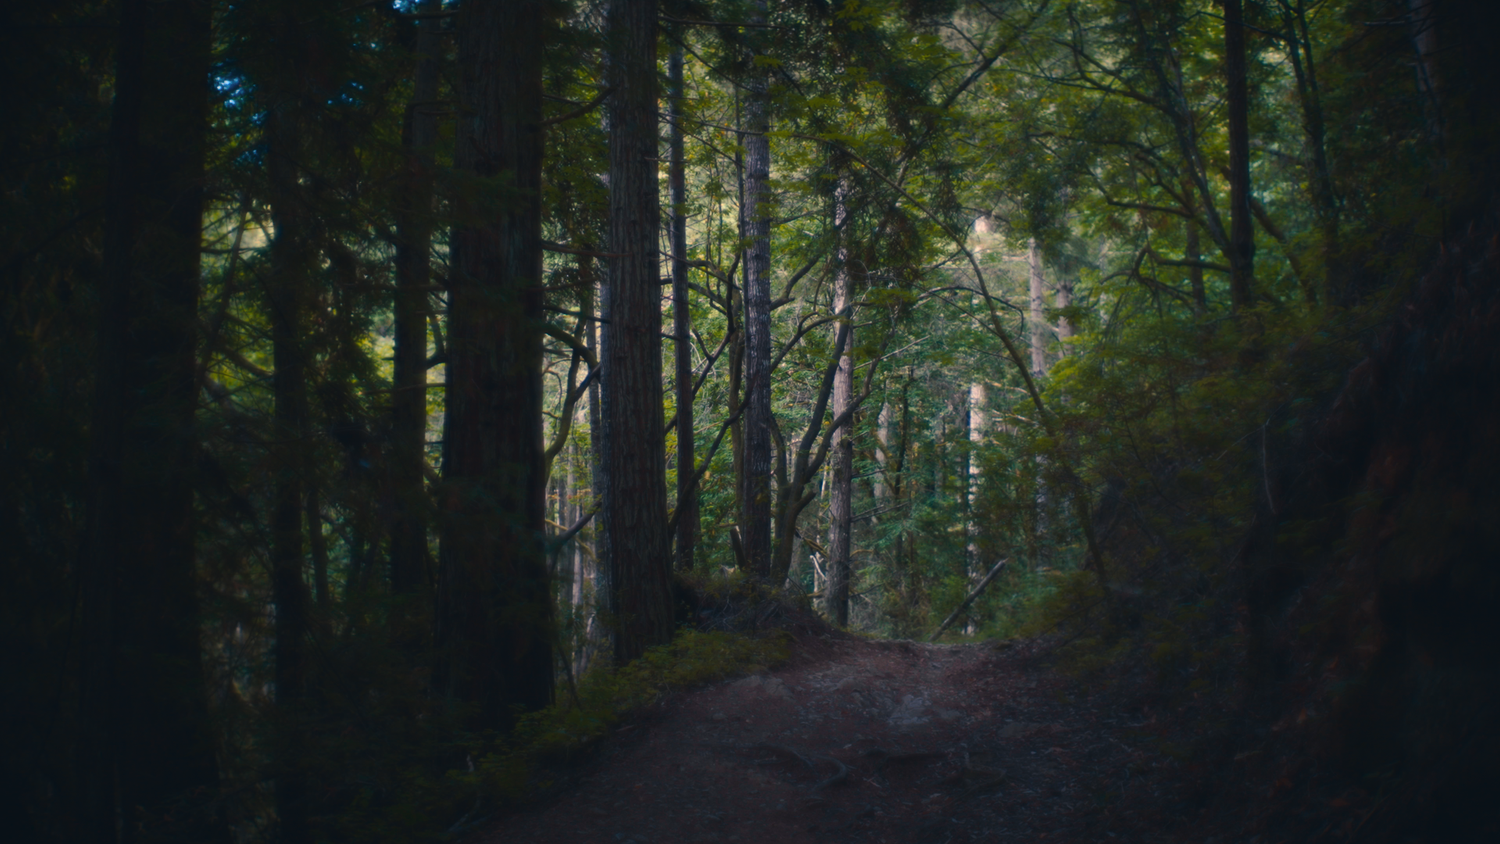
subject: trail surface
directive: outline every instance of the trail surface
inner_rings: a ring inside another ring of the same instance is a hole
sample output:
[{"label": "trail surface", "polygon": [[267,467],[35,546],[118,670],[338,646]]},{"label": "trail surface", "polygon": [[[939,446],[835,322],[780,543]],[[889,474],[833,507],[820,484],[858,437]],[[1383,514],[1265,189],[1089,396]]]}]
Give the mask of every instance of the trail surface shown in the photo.
[{"label": "trail surface", "polygon": [[724,682],[677,696],[620,731],[570,788],[535,809],[503,819],[472,839],[483,844],[617,844],[867,842],[874,844],[1128,840],[1154,839],[1174,801],[1152,782],[1171,762],[1141,746],[1150,743],[1150,724],[1097,712],[1085,689],[1039,665],[1028,643],[1000,651],[984,645],[936,646],[826,635],[801,638],[790,663],[772,672]]}]

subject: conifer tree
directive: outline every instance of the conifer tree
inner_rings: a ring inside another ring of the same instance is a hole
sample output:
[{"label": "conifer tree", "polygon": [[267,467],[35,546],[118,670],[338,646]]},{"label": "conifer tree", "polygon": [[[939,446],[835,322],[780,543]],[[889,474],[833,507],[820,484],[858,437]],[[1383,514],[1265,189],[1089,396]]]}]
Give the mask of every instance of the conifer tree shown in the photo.
[{"label": "conifer tree", "polygon": [[608,481],[606,518],[611,568],[609,583],[615,658],[620,665],[638,658],[648,646],[669,642],[672,629],[670,596],[661,364],[660,200],[658,195],[657,0],[612,0],[607,27],[610,95],[608,324],[603,407]]},{"label": "conifer tree", "polygon": [[81,646],[78,834],[89,841],[227,841],[228,831],[216,809],[218,778],[201,658],[194,510],[197,318],[210,55],[210,4],[196,0],[154,3],[131,0],[120,5],[104,241],[104,261],[90,445],[87,520],[81,571]]},{"label": "conifer tree", "polygon": [[459,100],[466,114],[457,137],[456,166],[473,180],[455,212],[449,289],[448,352],[443,471],[444,526],[441,549],[437,628],[440,688],[452,702],[474,708],[474,726],[501,729],[510,724],[514,707],[531,710],[546,705],[553,697],[552,598],[544,552],[545,498],[541,420],[541,273],[542,59],[550,8],[544,0],[474,0],[463,5],[458,23]]}]

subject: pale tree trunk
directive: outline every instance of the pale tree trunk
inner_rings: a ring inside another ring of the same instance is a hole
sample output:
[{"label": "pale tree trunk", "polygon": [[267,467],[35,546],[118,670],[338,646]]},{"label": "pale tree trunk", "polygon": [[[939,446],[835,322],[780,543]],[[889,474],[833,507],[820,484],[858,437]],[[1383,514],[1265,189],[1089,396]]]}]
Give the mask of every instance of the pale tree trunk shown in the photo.
[{"label": "pale tree trunk", "polygon": [[[437,19],[417,20],[417,59],[412,100],[407,106],[403,141],[406,157],[400,203],[396,215],[396,291],[394,313],[394,380],[392,396],[391,480],[395,504],[390,527],[390,578],[393,593],[410,597],[411,605],[404,608],[411,617],[423,615],[419,596],[430,588],[427,570],[427,518],[429,506],[424,484],[427,419],[427,316],[429,297],[434,167],[433,148],[437,141],[440,34]],[[428,15],[441,9],[441,0],[423,0],[417,10]]]},{"label": "pale tree trunk", "polygon": [[[847,626],[851,567],[853,447],[852,426],[846,426],[834,432],[831,441],[831,463],[830,528],[827,567],[826,612],[840,627]],[[834,313],[843,314],[849,325],[833,386],[832,416],[837,421],[848,409],[853,397],[853,369],[851,349],[854,343],[852,314],[845,314],[851,303],[851,279],[847,265],[849,253],[844,232],[847,215],[848,182],[841,180],[835,193],[835,228],[841,241],[836,258],[838,265],[834,281]]]},{"label": "pale tree trunk", "polygon": [[686,198],[683,130],[681,124],[684,86],[683,49],[680,43],[673,47],[669,59],[670,102],[670,151],[669,178],[672,204],[671,233],[675,359],[677,450],[677,506],[676,567],[683,572],[694,568],[695,545],[699,526],[698,491],[694,482],[695,458],[693,399],[693,370],[691,360],[691,321],[689,302],[686,226]]},{"label": "pale tree trunk", "polygon": [[1029,317],[1032,375],[1038,378],[1046,374],[1047,367],[1047,357],[1046,352],[1048,325],[1045,318],[1045,286],[1040,246],[1034,237],[1029,240],[1028,252],[1029,302]]},{"label": "pale tree trunk", "polygon": [[590,432],[590,477],[593,505],[599,509],[590,529],[594,538],[595,588],[595,608],[606,606],[609,599],[608,587],[610,568],[608,521],[609,495],[608,440],[605,434],[604,391],[603,386],[608,380],[608,328],[608,292],[606,284],[598,284],[596,297],[591,259],[585,256],[580,261],[581,289],[588,291],[581,307],[586,312],[594,312],[596,298],[598,303],[597,317],[586,333],[586,344],[599,367],[599,372],[590,382],[588,393],[588,408]]},{"label": "pale tree trunk", "polygon": [[[1073,280],[1059,275],[1054,288],[1054,304],[1056,309],[1061,312],[1070,307],[1072,303]],[[1058,320],[1055,330],[1059,339],[1064,340],[1071,338],[1076,335],[1076,329],[1071,320],[1064,313],[1059,313]],[[1059,349],[1059,356],[1066,356],[1068,349],[1067,345],[1061,345]]]},{"label": "pale tree trunk", "polygon": [[610,192],[609,252],[620,257],[609,259],[610,321],[605,405],[608,473],[614,489],[628,494],[609,495],[607,517],[612,569],[610,582],[615,658],[621,666],[640,656],[647,647],[668,642],[672,633],[662,397],[658,174],[657,63],[657,0],[616,0],[609,9],[610,149]]},{"label": "pale tree trunk", "polygon": [[450,698],[474,707],[473,728],[506,729],[516,711],[547,706],[553,696],[553,605],[545,554],[546,485],[542,438],[541,248],[542,72],[545,4],[539,0],[470,0],[462,5],[458,30],[460,106],[465,114],[456,143],[455,169],[483,179],[505,179],[516,193],[502,208],[458,208],[463,223],[452,232],[443,493],[447,514],[440,555],[437,638],[440,651],[437,685]]},{"label": "pale tree trunk", "polygon": [[[759,68],[746,83],[749,93],[745,108],[744,137],[746,172],[741,228],[745,244],[745,353],[744,478],[742,540],[747,566],[752,573],[763,579],[770,575],[771,547],[771,356],[769,185],[770,163],[769,130],[769,76]],[[756,0],[751,22],[763,23],[766,16],[766,0]]]},{"label": "pale tree trunk", "polygon": [[972,577],[975,573],[983,568],[978,544],[979,532],[978,520],[973,517],[979,497],[982,478],[981,449],[988,435],[989,427],[989,415],[987,393],[987,386],[983,381],[975,380],[969,386],[969,424],[968,437],[970,445],[968,463],[968,494],[970,521],[967,532],[968,538],[967,558],[968,566],[968,575]]},{"label": "pale tree trunk", "polygon": [[[582,500],[577,487],[579,476],[577,470],[578,457],[576,444],[570,440],[567,449],[566,484],[571,493],[569,505],[565,510],[566,516],[562,523],[569,524],[581,517],[583,512]],[[583,590],[583,578],[581,542],[576,538],[570,544],[568,555],[568,565],[572,574],[569,604],[574,609],[574,618],[582,604]],[[580,413],[575,412],[575,426],[581,426]]]}]

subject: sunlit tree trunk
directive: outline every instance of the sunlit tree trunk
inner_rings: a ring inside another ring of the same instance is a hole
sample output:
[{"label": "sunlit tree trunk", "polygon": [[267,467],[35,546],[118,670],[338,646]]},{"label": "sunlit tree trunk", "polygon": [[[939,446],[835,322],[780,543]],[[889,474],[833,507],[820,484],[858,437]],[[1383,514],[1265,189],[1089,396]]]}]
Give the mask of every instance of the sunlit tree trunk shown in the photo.
[{"label": "sunlit tree trunk", "polygon": [[[744,310],[745,338],[744,371],[745,389],[742,541],[748,569],[761,578],[769,577],[771,550],[771,349],[769,185],[770,166],[769,125],[769,76],[763,68],[753,69],[747,83],[743,141],[746,168],[741,230],[746,244]],[[751,22],[765,23],[766,0],[756,0]]]},{"label": "sunlit tree trunk", "polygon": [[969,451],[967,471],[967,484],[970,520],[967,532],[968,540],[967,552],[968,574],[972,576],[983,569],[983,562],[980,558],[979,541],[980,528],[978,519],[974,515],[977,508],[982,480],[981,449],[988,435],[989,421],[987,386],[982,380],[975,380],[969,386],[968,429]]},{"label": "sunlit tree trunk", "polygon": [[658,170],[657,65],[657,0],[614,0],[608,14],[609,63],[610,189],[609,252],[610,321],[605,405],[608,473],[613,488],[607,500],[612,571],[610,581],[615,657],[620,665],[636,659],[648,647],[670,641],[672,626],[670,595],[662,396]]},{"label": "sunlit tree trunk", "polygon": [[458,29],[460,100],[464,115],[457,141],[456,168],[480,179],[503,179],[512,190],[505,202],[456,208],[460,223],[452,234],[443,490],[446,523],[441,547],[438,627],[440,688],[452,700],[475,708],[475,727],[504,728],[510,724],[514,708],[535,709],[552,701],[552,599],[544,557],[545,481],[542,462],[541,267],[542,62],[547,4],[541,0],[473,0],[462,5]]},{"label": "sunlit tree trunk", "polygon": [[[833,432],[830,445],[831,475],[829,548],[825,605],[827,614],[840,626],[848,626],[848,612],[852,517],[853,440],[849,425]],[[851,303],[851,279],[847,265],[849,253],[844,232],[847,213],[848,182],[841,180],[835,192],[835,228],[841,241],[836,259],[838,265],[834,281],[834,313],[843,314]],[[851,349],[854,344],[852,315],[845,315],[850,323],[833,385],[832,416],[836,421],[847,411],[853,398],[853,369]]]},{"label": "sunlit tree trunk", "polygon": [[1029,239],[1028,250],[1029,305],[1029,317],[1032,375],[1037,378],[1045,374],[1048,368],[1046,350],[1049,326],[1045,318],[1045,286],[1041,250],[1035,238]]},{"label": "sunlit tree trunk", "polygon": [[120,3],[114,104],[108,141],[109,180],[105,197],[104,260],[89,462],[89,487],[80,590],[79,839],[102,843],[159,840],[228,841],[227,829],[217,809],[218,778],[201,661],[193,512],[196,386],[195,352],[210,58],[210,4],[199,0]]},{"label": "sunlit tree trunk", "polygon": [[608,586],[610,572],[609,511],[609,465],[606,459],[608,440],[605,434],[604,391],[603,386],[608,380],[608,289],[606,284],[595,282],[592,258],[585,256],[580,259],[580,288],[585,294],[580,309],[586,313],[597,313],[598,319],[594,320],[586,331],[586,345],[599,366],[598,375],[591,380],[588,389],[588,415],[590,430],[590,479],[593,503],[600,510],[591,524],[591,534],[594,539],[594,579],[596,608],[607,607],[610,593]]},{"label": "sunlit tree trunk", "polygon": [[[437,140],[440,34],[437,19],[417,20],[417,59],[412,100],[407,106],[404,129],[405,165],[400,202],[396,210],[396,291],[394,313],[394,389],[392,395],[391,470],[394,504],[390,529],[390,577],[393,591],[414,601],[428,588],[427,559],[427,514],[429,507],[424,482],[427,418],[427,316],[429,297],[434,165],[433,147]],[[423,0],[417,9],[426,15],[440,11],[442,0]]]}]

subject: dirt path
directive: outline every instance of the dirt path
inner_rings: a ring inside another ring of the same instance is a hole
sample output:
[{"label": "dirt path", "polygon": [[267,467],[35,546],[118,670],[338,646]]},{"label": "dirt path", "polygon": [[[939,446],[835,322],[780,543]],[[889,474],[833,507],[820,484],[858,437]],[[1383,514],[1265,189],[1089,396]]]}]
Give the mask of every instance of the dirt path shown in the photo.
[{"label": "dirt path", "polygon": [[472,840],[486,844],[616,844],[866,842],[870,844],[1132,840],[1150,837],[1171,801],[1151,780],[1168,762],[1138,747],[1150,725],[1097,714],[1069,681],[1036,665],[1026,645],[1001,651],[985,646],[935,646],[829,637],[807,637],[798,643],[791,663],[773,672],[726,682],[679,696],[643,719],[622,729],[572,788],[539,808],[501,821]]}]

